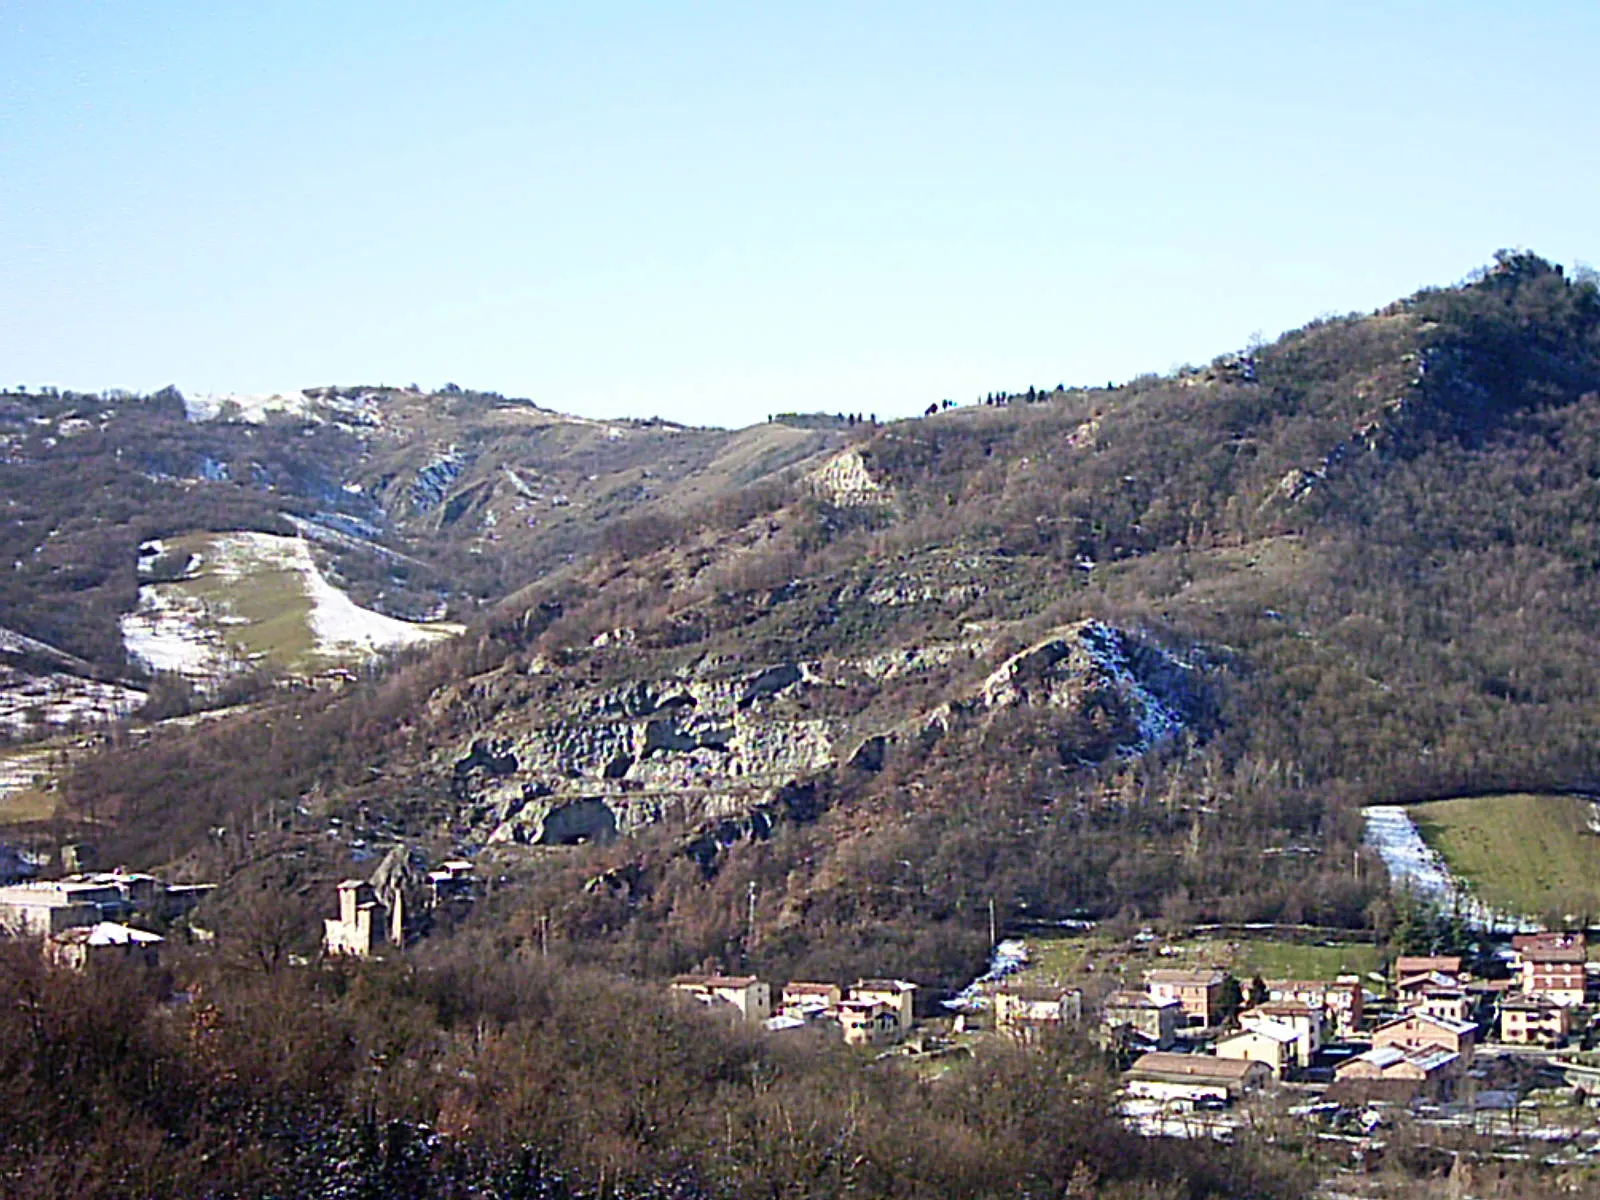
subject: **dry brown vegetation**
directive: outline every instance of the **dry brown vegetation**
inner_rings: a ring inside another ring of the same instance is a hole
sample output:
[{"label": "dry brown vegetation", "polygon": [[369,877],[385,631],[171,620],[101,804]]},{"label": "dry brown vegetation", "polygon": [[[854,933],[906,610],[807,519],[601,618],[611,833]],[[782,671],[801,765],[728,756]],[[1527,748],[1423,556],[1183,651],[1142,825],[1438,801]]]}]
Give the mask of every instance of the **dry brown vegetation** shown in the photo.
[{"label": "dry brown vegetation", "polygon": [[659,990],[507,954],[504,944],[461,941],[448,951],[401,965],[236,971],[183,963],[184,1003],[164,1002],[149,981],[111,973],[81,978],[49,973],[18,947],[0,947],[0,1189],[28,1197],[173,1196],[821,1197],[851,1195],[914,1197],[1028,1195],[1261,1198],[1296,1194],[1297,1169],[1264,1150],[1140,1144],[1113,1119],[1106,1073],[1086,1049],[1066,1043],[1043,1054],[993,1051],[931,1082],[891,1064],[872,1066],[835,1044],[763,1039],[670,1004]]}]

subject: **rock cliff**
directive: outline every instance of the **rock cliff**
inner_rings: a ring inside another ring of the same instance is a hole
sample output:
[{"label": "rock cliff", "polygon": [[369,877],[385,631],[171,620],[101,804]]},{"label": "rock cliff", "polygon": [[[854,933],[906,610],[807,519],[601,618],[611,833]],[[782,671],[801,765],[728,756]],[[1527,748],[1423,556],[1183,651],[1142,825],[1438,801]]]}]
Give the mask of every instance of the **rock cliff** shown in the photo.
[{"label": "rock cliff", "polygon": [[[923,754],[930,738],[1002,710],[1028,706],[1054,716],[1061,728],[1066,753],[1080,761],[1140,752],[1207,718],[1205,667],[1167,652],[1136,633],[1088,620],[1062,629],[995,664],[980,679],[910,717],[881,715],[871,702],[883,685],[967,659],[980,669],[992,654],[992,640],[906,647],[857,659],[781,662],[750,671],[719,663],[602,688],[577,689],[560,702],[555,716],[530,720],[526,709],[510,704],[453,750],[445,764],[465,825],[489,841],[547,845],[610,840],[671,816],[702,823],[746,820],[752,813],[783,813],[785,799],[831,768],[881,771],[893,754]],[[836,703],[844,692],[857,698],[853,706]]]}]

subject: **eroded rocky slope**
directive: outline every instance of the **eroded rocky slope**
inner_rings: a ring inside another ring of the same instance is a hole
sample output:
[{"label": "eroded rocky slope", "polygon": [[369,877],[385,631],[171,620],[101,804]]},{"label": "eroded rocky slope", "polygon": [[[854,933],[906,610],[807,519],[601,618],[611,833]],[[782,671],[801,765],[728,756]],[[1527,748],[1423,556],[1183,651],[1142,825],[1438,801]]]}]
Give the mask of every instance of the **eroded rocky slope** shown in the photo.
[{"label": "eroded rocky slope", "polygon": [[[780,661],[754,668],[736,661],[701,660],[687,669],[599,687],[576,684],[536,663],[534,680],[491,684],[505,705],[443,758],[464,825],[491,842],[551,844],[606,840],[672,816],[694,821],[763,820],[804,807],[808,785],[830,768],[879,771],[895,756],[918,757],[952,729],[1005,709],[1036,709],[1059,729],[1063,759],[1088,763],[1144,751],[1189,729],[1202,730],[1210,718],[1207,670],[1129,631],[1086,620],[1054,631],[1031,646],[994,661],[994,638],[910,646],[865,656]],[[885,688],[954,664],[963,667],[950,697],[908,714],[883,704]]]}]

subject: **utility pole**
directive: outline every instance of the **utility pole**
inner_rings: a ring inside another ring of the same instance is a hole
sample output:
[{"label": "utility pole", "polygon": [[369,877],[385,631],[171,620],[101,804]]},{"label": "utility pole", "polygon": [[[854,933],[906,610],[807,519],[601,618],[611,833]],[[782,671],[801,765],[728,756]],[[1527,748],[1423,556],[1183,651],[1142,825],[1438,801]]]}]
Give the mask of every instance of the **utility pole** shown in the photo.
[{"label": "utility pole", "polygon": [[548,954],[549,928],[549,913],[541,913],[540,924],[541,952],[542,957],[547,958]]},{"label": "utility pole", "polygon": [[988,901],[989,927],[991,950],[995,948],[998,942],[997,931],[996,906],[994,898],[991,896]]}]

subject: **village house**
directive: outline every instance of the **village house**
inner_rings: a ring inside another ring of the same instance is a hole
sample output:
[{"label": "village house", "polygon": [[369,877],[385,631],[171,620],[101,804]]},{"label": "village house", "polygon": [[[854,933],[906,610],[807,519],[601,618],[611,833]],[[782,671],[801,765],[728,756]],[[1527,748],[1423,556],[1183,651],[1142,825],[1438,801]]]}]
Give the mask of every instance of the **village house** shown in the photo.
[{"label": "village house", "polygon": [[1436,972],[1449,977],[1450,985],[1455,986],[1463,980],[1462,961],[1460,956],[1431,956],[1403,955],[1397,957],[1393,966],[1393,974],[1396,980],[1404,979]]},{"label": "village house", "polygon": [[1463,1061],[1457,1053],[1437,1047],[1427,1047],[1411,1050],[1391,1045],[1374,1048],[1343,1063],[1336,1070],[1336,1084],[1347,1084],[1353,1081],[1404,1081],[1418,1086],[1416,1090],[1437,1097],[1447,1091],[1449,1082],[1460,1070]]},{"label": "village house", "polygon": [[344,880],[338,886],[339,917],[324,919],[324,952],[331,956],[369,957],[387,942],[389,911],[376,897],[372,885],[363,880]]},{"label": "village house", "polygon": [[1259,1063],[1267,1067],[1274,1079],[1284,1079],[1299,1065],[1297,1048],[1301,1037],[1291,1026],[1268,1020],[1259,1020],[1257,1023],[1218,1041],[1215,1047],[1216,1058],[1233,1059]]},{"label": "village house", "polygon": [[1469,1022],[1458,1022],[1420,1012],[1411,1012],[1377,1027],[1372,1036],[1373,1050],[1391,1046],[1407,1052],[1431,1048],[1443,1049],[1460,1056],[1462,1068],[1470,1064],[1476,1039],[1476,1026]]},{"label": "village house", "polygon": [[1047,988],[1013,984],[1000,987],[993,994],[995,1030],[1018,1040],[1029,1041],[1036,1039],[1042,1030],[1061,1028],[1066,1024],[1079,1024],[1082,1019],[1082,994],[1080,989],[1059,987]]},{"label": "village house", "polygon": [[1419,1006],[1424,998],[1429,994],[1446,992],[1460,994],[1463,990],[1460,981],[1456,976],[1434,971],[1399,978],[1394,989],[1394,997],[1400,1005],[1407,1008]]},{"label": "village house", "polygon": [[426,876],[429,894],[428,899],[432,906],[439,907],[454,901],[469,901],[474,898],[477,882],[471,862],[463,860],[445,860],[439,867],[429,871]]},{"label": "village house", "polygon": [[1218,1023],[1221,1018],[1221,1003],[1227,975],[1219,970],[1210,968],[1197,970],[1175,969],[1157,969],[1145,973],[1146,990],[1156,1001],[1175,1000],[1180,1004],[1188,1026],[1208,1027]]},{"label": "village house", "polygon": [[0,931],[15,936],[45,936],[70,928],[92,925],[105,921],[121,921],[139,912],[169,919],[193,908],[215,885],[166,885],[156,875],[118,871],[72,875],[60,879],[29,882],[0,887]]},{"label": "village house", "polygon": [[93,925],[112,916],[126,916],[120,894],[113,888],[63,881],[40,881],[0,887],[0,931],[12,936],[44,937],[71,928]]},{"label": "village house", "polygon": [[1541,996],[1563,1006],[1579,1006],[1585,1002],[1587,979],[1586,969],[1587,953],[1586,935],[1579,933],[1537,933],[1513,937],[1512,968],[1519,978],[1524,995]]},{"label": "village house", "polygon": [[820,982],[792,981],[783,986],[780,1007],[783,1012],[805,1017],[823,1014],[837,1006],[843,999],[843,989],[837,984]]},{"label": "village house", "polygon": [[1176,999],[1160,1000],[1143,991],[1119,990],[1106,995],[1102,1010],[1102,1027],[1115,1040],[1124,1042],[1126,1033],[1155,1046],[1159,1050],[1167,1050],[1174,1044],[1178,1030],[1184,1022],[1183,1006]]},{"label": "village house", "polygon": [[1500,1025],[1500,1040],[1506,1043],[1557,1047],[1563,1044],[1571,1032],[1572,1006],[1559,1004],[1544,995],[1530,995],[1508,996],[1502,1000],[1499,1013]]},{"label": "village house", "polygon": [[770,986],[753,976],[683,975],[672,979],[671,988],[674,993],[688,997],[717,1011],[725,1012],[749,1023],[765,1023],[771,1016]]},{"label": "village house", "polygon": [[863,979],[856,982],[849,990],[849,1001],[883,1004],[894,1012],[901,1033],[909,1031],[914,1023],[914,997],[918,986],[905,980]]},{"label": "village house", "polygon": [[1323,1010],[1326,1028],[1338,1037],[1349,1037],[1360,1031],[1364,1020],[1364,990],[1358,976],[1341,976],[1336,981],[1268,980],[1263,981],[1270,1002],[1303,1004]]},{"label": "village house", "polygon": [[65,969],[84,971],[112,962],[129,963],[152,969],[159,966],[159,951],[164,939],[156,934],[113,922],[100,922],[94,925],[69,928],[49,935],[44,942],[45,956],[52,964]]},{"label": "village house", "polygon": [[1408,1006],[1414,1011],[1456,1022],[1471,1022],[1475,1006],[1473,997],[1463,990],[1433,990],[1424,992]]},{"label": "village house", "polygon": [[1320,1007],[1293,1001],[1269,1002],[1242,1012],[1239,1016],[1240,1025],[1248,1030],[1264,1023],[1286,1026],[1295,1033],[1294,1052],[1295,1064],[1302,1068],[1309,1067],[1314,1056],[1324,1043],[1325,1033],[1325,1014]]},{"label": "village house", "polygon": [[905,1031],[899,1020],[898,1009],[878,1000],[851,999],[840,1002],[833,1010],[847,1045],[875,1045],[899,1041]]},{"label": "village house", "polygon": [[1272,1073],[1265,1064],[1247,1059],[1224,1059],[1211,1056],[1152,1052],[1140,1056],[1124,1077],[1127,1095],[1169,1103],[1192,1104],[1205,1101],[1230,1102],[1268,1085]]}]

